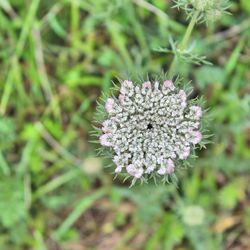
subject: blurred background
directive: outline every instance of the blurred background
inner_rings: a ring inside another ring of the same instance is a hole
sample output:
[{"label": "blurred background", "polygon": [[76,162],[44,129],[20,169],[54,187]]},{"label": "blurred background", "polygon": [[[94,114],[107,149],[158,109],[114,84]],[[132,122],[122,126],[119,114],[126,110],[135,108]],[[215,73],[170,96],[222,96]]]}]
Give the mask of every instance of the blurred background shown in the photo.
[{"label": "blurred background", "polygon": [[195,95],[204,96],[211,115],[210,130],[213,135],[211,144],[204,150],[197,152],[199,157],[191,168],[178,172],[178,189],[173,185],[137,185],[129,189],[129,183],[119,179],[113,180],[112,170],[104,168],[105,160],[96,156],[96,145],[89,142],[96,108],[96,101],[103,91],[108,94],[113,81],[133,73],[152,76],[167,71],[174,55],[159,52],[159,47],[170,48],[169,39],[171,34],[175,41],[181,39],[187,26],[186,13],[172,8],[174,4],[168,0],[0,0],[0,7],[0,199],[0,250],[7,250],[156,250],[180,249],[214,250],[225,249],[250,250],[250,0],[231,1],[230,15],[224,15],[216,22],[208,26],[204,24],[196,26],[190,42],[196,54],[206,56],[214,65],[197,66],[183,63],[178,65],[178,70],[185,82],[192,80]]}]

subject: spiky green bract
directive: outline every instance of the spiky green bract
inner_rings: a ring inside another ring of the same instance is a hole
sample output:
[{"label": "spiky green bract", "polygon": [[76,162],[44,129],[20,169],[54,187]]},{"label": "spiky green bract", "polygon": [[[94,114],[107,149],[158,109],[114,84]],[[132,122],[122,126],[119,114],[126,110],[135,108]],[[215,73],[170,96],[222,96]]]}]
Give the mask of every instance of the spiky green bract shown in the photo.
[{"label": "spiky green bract", "polygon": [[170,80],[165,76],[160,76],[151,81],[129,80],[120,81],[119,86],[115,85],[109,96],[102,96],[97,106],[96,134],[102,146],[98,154],[110,158],[116,164],[115,173],[119,176],[123,176],[127,179],[131,179],[131,186],[138,180],[142,183],[152,179],[157,183],[159,179],[164,183],[168,182],[177,183],[176,171],[181,168],[186,167],[192,164],[192,159],[196,158],[195,151],[197,147],[201,148],[205,146],[206,141],[201,141],[202,137],[206,139],[206,129],[203,122],[201,122],[201,116],[204,120],[204,108],[202,111],[202,98],[197,98],[191,99],[192,89],[190,83],[184,84],[178,77],[174,82]]},{"label": "spiky green bract", "polygon": [[178,48],[178,43],[172,40],[174,39],[170,38],[169,40],[171,48],[170,49],[166,48],[160,48],[154,49],[155,51],[165,53],[173,54],[178,60],[178,61],[187,63],[192,64],[199,65],[197,66],[204,65],[212,65],[212,63],[207,60],[206,57],[206,56],[199,55],[195,53],[194,48],[195,50],[195,45],[194,43],[190,46],[188,48],[182,49]]}]

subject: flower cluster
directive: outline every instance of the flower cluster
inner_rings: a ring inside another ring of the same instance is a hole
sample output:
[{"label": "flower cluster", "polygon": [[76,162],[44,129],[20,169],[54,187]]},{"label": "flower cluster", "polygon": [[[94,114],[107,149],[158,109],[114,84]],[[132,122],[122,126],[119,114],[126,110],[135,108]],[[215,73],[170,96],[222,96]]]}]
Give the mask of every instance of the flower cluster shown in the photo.
[{"label": "flower cluster", "polygon": [[102,133],[99,138],[101,145],[109,147],[113,153],[113,161],[116,166],[115,173],[125,172],[130,176],[136,179],[142,178],[148,176],[156,175],[165,177],[174,172],[178,161],[187,159],[191,153],[196,144],[200,143],[202,136],[200,129],[200,120],[202,116],[202,110],[200,106],[189,104],[186,92],[174,85],[172,81],[166,80],[161,84],[157,81],[153,83],[147,81],[140,84],[135,84],[130,80],[123,81],[120,89],[118,98],[108,98],[105,103],[106,116],[106,120],[102,122]]},{"label": "flower cluster", "polygon": [[176,5],[174,6],[185,10],[188,15],[188,17],[192,17],[194,14],[194,12],[199,12],[199,16],[198,21],[202,22],[203,21],[209,22],[213,22],[219,19],[224,11],[225,13],[229,6],[228,4],[228,0],[175,0]]}]

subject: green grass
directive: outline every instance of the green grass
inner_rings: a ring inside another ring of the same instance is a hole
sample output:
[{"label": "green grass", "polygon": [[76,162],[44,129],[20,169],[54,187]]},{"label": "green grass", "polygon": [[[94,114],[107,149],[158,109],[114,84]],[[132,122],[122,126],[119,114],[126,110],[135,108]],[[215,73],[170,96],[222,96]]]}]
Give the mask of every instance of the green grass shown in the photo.
[{"label": "green grass", "polygon": [[159,51],[158,48],[170,48],[170,37],[180,42],[187,26],[184,13],[172,8],[171,1],[153,0],[149,1],[139,0],[52,0],[1,0],[0,5],[0,221],[0,250],[34,250],[115,249],[119,250],[140,249],[152,250],[185,249],[196,250],[249,249],[250,227],[249,191],[250,175],[250,26],[249,18],[250,10],[249,0],[231,1],[230,15],[225,15],[217,22],[209,26],[202,24],[195,27],[190,43],[195,42],[195,54],[205,56],[213,65],[196,66],[184,63],[178,65],[178,71],[185,81],[191,80],[196,94],[204,96],[211,115],[210,130],[214,135],[207,149],[197,152],[199,156],[192,168],[178,172],[178,187],[149,184],[128,189],[129,184],[118,179],[114,180],[110,170],[105,168],[106,160],[96,157],[96,145],[89,142],[96,108],[96,101],[102,93],[108,94],[113,81],[136,74],[142,76],[159,74],[168,70],[173,56]]}]

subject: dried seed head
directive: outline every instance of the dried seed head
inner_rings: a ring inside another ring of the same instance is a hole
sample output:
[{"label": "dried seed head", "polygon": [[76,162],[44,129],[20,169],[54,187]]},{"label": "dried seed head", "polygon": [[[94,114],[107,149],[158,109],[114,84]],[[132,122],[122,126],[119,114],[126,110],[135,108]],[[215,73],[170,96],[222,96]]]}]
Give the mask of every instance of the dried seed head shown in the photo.
[{"label": "dried seed head", "polygon": [[201,141],[202,137],[200,130],[200,121],[202,114],[201,107],[196,105],[189,105],[186,92],[174,85],[172,81],[166,80],[161,84],[158,82],[152,83],[148,81],[136,86],[130,81],[127,80],[122,83],[118,99],[109,97],[106,101],[105,106],[107,112],[106,119],[102,124],[102,134],[99,139],[102,145],[110,148],[114,154],[113,161],[116,165],[115,173],[125,172],[130,176],[137,179],[150,175],[166,176],[171,174],[175,171],[177,162],[188,158],[192,148]]}]

